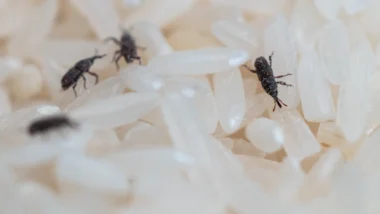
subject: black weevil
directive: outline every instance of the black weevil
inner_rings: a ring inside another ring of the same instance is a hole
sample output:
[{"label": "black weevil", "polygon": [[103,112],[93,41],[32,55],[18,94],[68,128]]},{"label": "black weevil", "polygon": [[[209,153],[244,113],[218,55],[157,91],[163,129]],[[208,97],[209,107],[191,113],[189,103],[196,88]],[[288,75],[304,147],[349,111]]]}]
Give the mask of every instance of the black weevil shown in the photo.
[{"label": "black weevil", "polygon": [[141,59],[141,57],[137,54],[138,49],[145,50],[145,48],[137,46],[134,38],[133,37],[127,30],[123,29],[122,34],[120,40],[114,37],[108,37],[103,41],[106,43],[110,41],[114,42],[115,44],[119,46],[119,50],[115,51],[112,62],[113,61],[119,71],[120,67],[118,63],[121,57],[123,57],[127,63],[131,63],[136,60],[138,60],[140,65],[142,64]]},{"label": "black weevil", "polygon": [[95,77],[95,84],[99,83],[98,82],[98,75],[95,73],[89,71],[89,70],[93,64],[96,59],[100,59],[106,56],[106,54],[100,55],[99,56],[96,49],[94,56],[80,60],[74,66],[68,70],[66,74],[62,77],[61,82],[61,84],[62,90],[66,90],[72,86],[73,89],[76,97],[77,97],[77,93],[75,89],[77,85],[77,83],[80,77],[82,77],[84,81],[84,88],[87,89],[86,86],[86,79],[83,73],[87,73]]},{"label": "black weevil", "polygon": [[43,134],[52,130],[53,130],[65,127],[76,128],[79,124],[73,121],[65,115],[50,115],[52,116],[48,116],[41,118],[39,118],[31,122],[31,123],[28,128],[28,131],[29,135],[33,136],[39,134]]},{"label": "black weevil", "polygon": [[275,111],[276,107],[276,103],[282,109],[282,105],[287,106],[283,101],[278,98],[278,89],[277,84],[283,85],[286,86],[293,86],[290,84],[288,84],[282,81],[276,81],[276,78],[280,78],[292,75],[291,73],[286,74],[277,76],[274,76],[272,68],[272,57],[274,53],[272,51],[272,53],[269,57],[269,64],[265,57],[261,56],[256,59],[254,64],[255,70],[250,69],[248,66],[244,65],[247,69],[253,73],[256,73],[261,84],[266,93],[270,95],[274,100],[274,106],[273,111]]}]

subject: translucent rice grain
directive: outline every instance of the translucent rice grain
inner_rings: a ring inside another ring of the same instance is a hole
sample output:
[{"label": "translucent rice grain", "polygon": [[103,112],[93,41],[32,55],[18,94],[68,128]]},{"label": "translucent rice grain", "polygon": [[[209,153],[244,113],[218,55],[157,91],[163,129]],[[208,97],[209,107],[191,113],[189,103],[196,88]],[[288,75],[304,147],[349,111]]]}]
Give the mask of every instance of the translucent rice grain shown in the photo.
[{"label": "translucent rice grain", "polygon": [[119,25],[120,21],[113,1],[93,0],[71,0],[70,3],[78,9],[87,19],[89,23],[92,27],[99,39],[103,39],[109,36],[114,36],[119,37],[120,32]]},{"label": "translucent rice grain", "polygon": [[78,154],[67,154],[58,159],[56,170],[56,174],[58,178],[61,187],[73,186],[78,188],[86,188],[98,192],[120,194],[124,195],[128,194],[129,186],[128,179],[124,173],[115,165],[111,163],[104,161],[97,160],[90,158],[88,158]]},{"label": "translucent rice grain", "polygon": [[288,1],[284,0],[266,0],[268,1],[252,0],[248,1],[244,0],[228,1],[230,0],[213,0],[210,2],[217,4],[225,5],[229,6],[236,7],[249,11],[251,13],[275,14],[282,10],[288,3],[289,5]]},{"label": "translucent rice grain", "polygon": [[104,99],[91,101],[84,105],[74,109],[70,111],[73,117],[74,117],[89,124],[97,129],[101,129],[114,128],[126,124],[131,123],[137,120],[144,115],[148,113],[152,110],[159,105],[159,96],[154,93],[126,93],[128,94],[114,96]]},{"label": "translucent rice grain", "polygon": [[[11,40],[8,45],[8,51],[13,55],[26,56],[30,56],[34,54],[30,51],[35,48],[35,44],[36,45],[44,40],[48,37],[52,30],[55,18],[57,14],[58,8],[58,0],[46,0],[41,4],[34,7],[30,12],[25,22],[18,29],[12,36]],[[34,24],[38,22],[38,25]]]},{"label": "translucent rice grain", "polygon": [[365,10],[370,6],[371,0],[344,0],[344,8],[346,12],[350,15],[354,15]]},{"label": "translucent rice grain", "polygon": [[215,98],[218,111],[220,125],[226,133],[232,133],[238,130],[241,125],[243,121],[246,109],[245,108],[245,99],[244,92],[243,83],[240,70],[237,68],[227,72],[222,72],[214,75],[213,80],[215,94]]},{"label": "translucent rice grain", "polygon": [[318,153],[321,149],[320,145],[301,116],[297,110],[290,111],[286,111],[282,112],[276,111],[271,116],[272,119],[280,124],[284,130],[285,135],[285,139],[284,148],[286,152],[289,157],[298,161],[301,161],[307,157],[311,156]]},{"label": "translucent rice grain", "polygon": [[297,201],[298,193],[299,189],[303,183],[304,176],[305,176],[299,164],[291,158],[286,158],[282,163],[282,167],[281,169],[276,176],[278,178],[278,182],[277,182],[273,185],[271,190],[272,190],[274,194],[276,194],[278,198],[282,201],[286,203],[293,203]]},{"label": "translucent rice grain", "polygon": [[55,145],[43,144],[32,144],[12,149],[2,154],[1,162],[5,163],[8,165],[15,167],[31,167],[40,165],[49,161],[51,161],[58,157],[61,152],[60,148]]},{"label": "translucent rice grain", "polygon": [[364,30],[365,30],[371,35],[376,36],[380,35],[380,30],[377,23],[379,23],[380,19],[378,12],[380,8],[380,2],[378,1],[372,1],[368,8],[361,14],[359,19],[358,19]]},{"label": "translucent rice grain", "polygon": [[214,171],[206,172],[212,168],[212,162],[211,158],[208,154],[207,144],[205,142],[207,141],[204,132],[199,129],[199,116],[195,108],[194,103],[177,93],[173,92],[168,92],[166,94],[161,108],[167,125],[168,125],[169,132],[175,148],[186,155],[191,155],[194,159],[197,172],[207,177],[214,173]]},{"label": "translucent rice grain", "polygon": [[2,82],[13,76],[15,73],[20,71],[23,67],[23,63],[20,58],[14,57],[1,57],[0,60],[0,82]]},{"label": "translucent rice grain", "polygon": [[297,61],[297,53],[295,44],[290,32],[288,24],[286,18],[283,16],[278,16],[276,20],[265,30],[265,37],[264,41],[265,51],[265,56],[268,60],[268,56],[273,52],[273,64],[272,68],[275,76],[282,75],[289,73],[292,73],[293,75],[282,78],[280,80],[293,85],[293,87],[290,87],[279,85],[278,96],[283,102],[287,104],[289,109],[297,107],[300,101],[300,100],[296,83],[296,73],[298,64]]},{"label": "translucent rice grain", "polygon": [[327,68],[325,75],[330,82],[335,85],[340,84],[343,78],[347,72],[348,67],[348,63],[350,59],[349,55],[350,51],[349,36],[347,27],[341,22],[337,21],[338,22],[331,22],[324,26],[322,29],[318,39],[318,48],[319,54],[322,60]]},{"label": "translucent rice grain", "polygon": [[140,119],[151,124],[163,126],[165,126],[165,121],[163,121],[163,118],[162,113],[159,107],[158,107],[149,112]]},{"label": "translucent rice grain", "polygon": [[[134,11],[125,18],[124,23],[124,27],[128,28],[137,22],[142,21],[146,21],[150,22],[154,24],[160,28],[162,28],[169,24],[170,22],[184,13],[194,5],[195,1],[193,0],[180,0],[176,1],[166,0],[160,1],[148,1],[142,4],[138,9]],[[164,14],[163,11],[167,11]]]},{"label": "translucent rice grain", "polygon": [[243,82],[245,98],[246,102],[246,112],[242,125],[242,127],[246,126],[249,123],[256,117],[258,117],[262,115],[265,111],[267,102],[265,102],[267,96],[265,93],[257,94],[256,93],[260,83],[255,79],[253,78],[243,78]]},{"label": "translucent rice grain", "polygon": [[173,52],[172,48],[171,47],[168,43],[166,39],[160,30],[160,28],[152,23],[148,22],[140,22],[133,25],[132,28],[131,32],[135,39],[136,39],[136,43],[140,46],[146,48],[143,54],[147,54],[149,59],[155,56],[158,56],[167,54]]},{"label": "translucent rice grain", "polygon": [[[334,213],[344,213],[351,214],[363,212],[366,210],[368,203],[363,196],[367,194],[366,181],[364,176],[359,168],[352,164],[346,164],[341,167],[337,169],[332,178],[332,182],[330,186],[331,187],[329,195],[331,199],[327,201],[334,201],[335,206],[331,206],[331,211]],[[346,188],[349,186],[351,188]]]},{"label": "translucent rice grain", "polygon": [[281,168],[281,163],[261,158],[254,157],[245,155],[237,155],[240,161],[246,169],[249,175],[254,181],[258,183],[268,192],[277,181],[276,180],[277,175]]},{"label": "translucent rice grain", "polygon": [[301,196],[303,200],[311,200],[316,197],[325,197],[329,190],[329,185],[331,181],[331,176],[337,168],[341,166],[342,160],[342,154],[339,150],[334,148],[330,148],[321,156],[313,166],[307,175],[302,189],[301,190]]},{"label": "translucent rice grain", "polygon": [[342,157],[342,156],[341,152],[337,149],[332,148],[328,150],[327,150],[318,160],[314,165],[310,171],[308,175],[311,178],[316,180],[314,181],[323,181],[329,178],[332,173],[333,173]]},{"label": "translucent rice grain", "polygon": [[159,74],[156,73],[155,70],[152,70],[144,66],[132,66],[134,67],[129,67],[125,69],[122,69],[119,74],[123,81],[124,82],[125,86],[137,92],[154,92],[159,90],[164,86],[165,82],[164,77]]},{"label": "translucent rice grain", "polygon": [[380,130],[377,130],[370,135],[371,136],[366,137],[362,145],[357,152],[357,153],[354,158],[355,163],[356,163],[362,168],[364,172],[369,173],[377,173],[379,172],[378,167],[377,167],[380,162],[380,157],[376,154],[378,154],[379,145],[378,143],[380,139]]},{"label": "translucent rice grain", "polygon": [[296,1],[294,6],[294,10],[291,16],[290,21],[290,27],[294,36],[296,40],[299,52],[303,52],[313,50],[314,48],[318,33],[324,22],[323,18],[320,14],[311,0],[301,1]]},{"label": "translucent rice grain", "polygon": [[92,87],[86,86],[89,88],[85,92],[78,97],[72,102],[66,106],[65,107],[65,111],[68,111],[74,108],[87,103],[88,102],[95,100],[107,98],[111,96],[117,95],[122,93],[123,91],[124,93],[124,84],[123,84],[121,79],[117,76],[115,77],[111,77],[102,81],[98,84]]},{"label": "translucent rice grain", "polygon": [[271,120],[264,118],[258,118],[257,120],[253,121],[246,127],[245,134],[246,136],[254,146],[265,152],[272,153],[282,148],[285,140],[285,134],[283,130],[279,124]]},{"label": "translucent rice grain", "polygon": [[[152,181],[156,181],[160,185],[164,185],[165,183],[160,183],[160,179],[162,181],[168,178],[168,175],[176,175],[182,167],[187,167],[192,165],[192,158],[177,151],[176,149],[168,147],[160,148],[132,149],[120,151],[107,156],[105,159],[117,165],[125,171],[129,172],[131,174],[135,175],[135,178],[142,182],[148,182],[152,184]],[[147,191],[152,192],[152,189],[145,187],[147,186],[141,186],[145,188],[140,192],[146,193]],[[152,176],[155,176],[157,180],[151,180]],[[161,172],[157,174],[157,170]]]},{"label": "translucent rice grain", "polygon": [[[243,166],[234,155],[223,146],[221,144],[219,141],[212,137],[209,138],[209,141],[205,143],[208,147],[213,163],[213,168],[211,169],[218,182],[217,190],[227,193],[221,198],[230,202],[231,206],[238,207],[245,212],[252,209],[255,207],[261,210],[267,208],[270,202],[269,198],[265,197],[260,191],[262,191],[255,182],[251,182],[253,181],[243,172]],[[270,209],[269,207],[268,212],[275,212],[276,208]],[[250,199],[255,198],[254,204]],[[215,163],[221,163],[219,165]]]},{"label": "translucent rice grain", "polygon": [[14,76],[11,81],[11,91],[14,97],[18,98],[19,99],[29,99],[37,95],[41,92],[43,83],[42,75],[38,67],[34,65],[26,65],[23,70],[23,71]]},{"label": "translucent rice grain", "polygon": [[165,87],[162,91],[165,93],[175,91],[188,98],[194,98],[200,94],[207,95],[209,92],[208,87],[209,89],[208,82],[209,81],[202,81],[198,80],[202,77],[189,77],[173,76],[167,78]]},{"label": "translucent rice grain", "polygon": [[218,122],[218,118],[214,94],[211,87],[210,83],[207,77],[202,76],[202,77],[191,78],[181,77],[171,77],[167,79],[167,84],[177,84],[185,86],[188,85],[189,88],[194,88],[194,90],[190,91],[182,88],[182,93],[187,95],[189,97],[193,97],[197,109],[200,116],[200,128],[201,126],[205,132],[209,133],[213,133],[217,126]]},{"label": "translucent rice grain", "polygon": [[244,21],[243,10],[232,6],[228,6],[224,5],[216,4],[201,3],[201,4],[196,5],[189,11],[178,19],[174,20],[169,27],[173,29],[178,30],[187,29],[191,31],[197,31],[203,35],[207,34],[211,34],[211,28],[212,24],[220,20],[227,20]]},{"label": "translucent rice grain", "polygon": [[335,109],[329,85],[327,81],[323,75],[326,68],[319,58],[315,51],[306,53],[301,57],[297,74],[297,81],[300,92],[300,94],[304,116],[306,120],[316,122],[320,122],[335,119]]},{"label": "translucent rice grain", "polygon": [[235,68],[241,65],[248,60],[248,54],[245,50],[233,48],[207,48],[203,49],[184,51],[178,51],[174,53],[163,56],[156,57],[151,60],[148,65],[148,68],[152,69],[156,69],[156,72],[167,75],[201,75],[221,72],[230,70],[231,68]]},{"label": "translucent rice grain", "polygon": [[336,19],[336,17],[342,6],[343,6],[344,0],[314,0],[314,3],[317,8],[322,15],[327,19],[332,20]]},{"label": "translucent rice grain", "polygon": [[145,125],[145,127],[139,126],[133,127],[135,128],[130,129],[124,137],[123,141],[123,145],[140,148],[143,147],[158,147],[171,146],[171,140],[169,135],[168,132],[165,127],[157,126],[149,126]]},{"label": "translucent rice grain", "polygon": [[259,44],[257,33],[259,33],[248,24],[246,23],[233,20],[223,20],[217,22],[213,24],[212,29],[214,36],[218,38],[222,43],[228,47],[235,48],[239,48],[246,49],[249,53],[251,58],[258,50]]},{"label": "translucent rice grain", "polygon": [[345,79],[340,88],[338,101],[337,114],[337,124],[342,130],[347,140],[352,143],[359,139],[362,135],[366,126],[371,98],[368,92],[370,89],[370,82],[371,76],[374,70],[374,55],[370,45],[360,26],[355,23],[351,23],[351,30],[356,33],[352,33],[352,49],[350,56],[349,70],[345,76]]}]

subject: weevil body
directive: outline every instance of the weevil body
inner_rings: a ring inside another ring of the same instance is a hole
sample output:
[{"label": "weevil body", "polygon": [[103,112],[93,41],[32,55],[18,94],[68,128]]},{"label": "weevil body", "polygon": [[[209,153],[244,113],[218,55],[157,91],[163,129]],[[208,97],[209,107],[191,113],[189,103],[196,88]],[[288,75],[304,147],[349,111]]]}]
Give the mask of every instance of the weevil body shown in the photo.
[{"label": "weevil body", "polygon": [[245,64],[244,66],[250,71],[257,74],[258,78],[261,83],[262,86],[266,93],[270,95],[274,100],[274,106],[273,111],[275,111],[276,107],[276,103],[281,109],[283,105],[284,106],[287,106],[283,101],[278,98],[278,84],[290,87],[291,85],[286,83],[282,81],[276,81],[277,78],[280,78],[288,76],[293,74],[289,73],[284,75],[274,76],[272,68],[272,60],[273,52],[269,57],[269,62],[267,61],[265,57],[261,56],[256,59],[254,64],[255,70],[249,69]]},{"label": "weevil body", "polygon": [[100,59],[106,56],[106,54],[100,55],[98,55],[96,50],[96,53],[91,57],[83,59],[77,62],[73,67],[68,70],[66,74],[62,77],[61,82],[61,84],[62,90],[66,90],[71,87],[73,88],[76,97],[77,97],[77,93],[75,89],[77,85],[78,80],[83,77],[84,83],[84,88],[87,89],[86,86],[86,79],[84,75],[86,73],[87,73],[95,77],[95,84],[99,83],[98,82],[98,76],[97,74],[90,71],[91,66],[93,65],[95,60]]},{"label": "weevil body", "polygon": [[138,54],[138,49],[144,50],[146,48],[144,48],[137,46],[135,40],[129,32],[125,30],[124,29],[120,39],[120,40],[114,37],[109,37],[104,40],[104,42],[108,42],[111,41],[115,43],[115,44],[119,46],[119,50],[115,51],[114,56],[112,61],[114,62],[118,70],[120,69],[119,62],[122,56],[123,57],[127,63],[131,63],[135,61],[136,60],[138,60],[140,65],[142,64],[140,55],[139,57]]},{"label": "weevil body", "polygon": [[49,116],[42,118],[37,119],[33,121],[32,121],[28,128],[28,131],[29,135],[34,136],[39,134],[43,134],[49,132],[53,130],[57,130],[64,127],[75,128],[76,128],[79,124],[73,121],[65,115],[51,115],[53,116]]}]

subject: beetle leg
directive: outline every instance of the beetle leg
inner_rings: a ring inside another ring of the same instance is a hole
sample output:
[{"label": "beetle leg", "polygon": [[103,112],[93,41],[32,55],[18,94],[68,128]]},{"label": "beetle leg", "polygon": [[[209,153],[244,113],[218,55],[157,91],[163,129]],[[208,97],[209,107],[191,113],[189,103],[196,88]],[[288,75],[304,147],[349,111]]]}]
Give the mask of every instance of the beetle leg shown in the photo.
[{"label": "beetle leg", "polygon": [[269,57],[270,67],[272,67],[272,58],[274,54],[273,50],[271,54]]},{"label": "beetle leg", "polygon": [[121,55],[121,51],[119,50],[117,51],[115,51],[112,61],[113,62],[115,62],[117,57],[120,55]]},{"label": "beetle leg", "polygon": [[258,72],[255,70],[251,70],[248,66],[244,64],[243,66],[251,72],[254,73]]},{"label": "beetle leg", "polygon": [[287,107],[287,104],[286,104],[281,100],[277,98],[278,102],[280,102],[283,106]]},{"label": "beetle leg", "polygon": [[139,61],[139,65],[142,65],[141,57],[137,56],[132,58],[135,59]]},{"label": "beetle leg", "polygon": [[116,45],[120,46],[121,45],[119,41],[114,37],[108,37],[103,40],[104,43],[108,43],[110,41],[114,42]]},{"label": "beetle leg", "polygon": [[292,73],[290,73],[283,75],[275,76],[275,78],[280,78],[292,75]]},{"label": "beetle leg", "polygon": [[99,78],[97,74],[89,71],[86,72],[95,77],[95,84],[99,83],[98,82],[98,78]]},{"label": "beetle leg", "polygon": [[146,49],[146,47],[137,46],[137,48],[141,50],[141,51],[145,51]]},{"label": "beetle leg", "polygon": [[118,71],[119,69],[120,71],[119,61],[122,56],[123,55],[119,54],[114,61]]},{"label": "beetle leg", "polygon": [[73,90],[75,95],[75,97],[77,97],[77,93],[75,87],[76,89],[77,84],[76,82],[73,86]]},{"label": "beetle leg", "polygon": [[88,90],[87,89],[86,84],[86,79],[84,75],[81,75],[82,79],[83,77],[84,83],[84,89]]},{"label": "beetle leg", "polygon": [[288,86],[288,87],[293,86],[293,85],[285,83],[286,82],[281,81],[277,81],[276,83],[281,85]]},{"label": "beetle leg", "polygon": [[272,111],[274,112],[276,108],[276,100],[274,100],[274,106]]}]

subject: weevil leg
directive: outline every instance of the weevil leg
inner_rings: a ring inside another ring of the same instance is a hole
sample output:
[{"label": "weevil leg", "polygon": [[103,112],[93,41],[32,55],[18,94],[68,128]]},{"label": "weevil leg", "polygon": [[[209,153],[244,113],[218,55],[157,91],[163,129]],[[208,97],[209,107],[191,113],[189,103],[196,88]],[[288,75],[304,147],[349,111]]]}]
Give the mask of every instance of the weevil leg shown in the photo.
[{"label": "weevil leg", "polygon": [[146,47],[137,46],[137,50],[138,49],[142,51],[145,51],[146,49]]},{"label": "weevil leg", "polygon": [[280,78],[292,75],[292,73],[290,73],[286,74],[277,76],[274,77],[276,78]]},{"label": "weevil leg", "polygon": [[73,90],[75,95],[76,98],[77,96],[76,88],[77,84],[76,82],[73,86]]},{"label": "weevil leg", "polygon": [[98,82],[99,76],[95,73],[88,71],[86,72],[95,77],[95,85],[99,83]]},{"label": "weevil leg", "polygon": [[274,112],[276,108],[276,100],[274,100],[274,106],[272,111]]},{"label": "weevil leg", "polygon": [[86,84],[86,79],[84,75],[81,75],[82,79],[83,77],[84,85],[84,89],[88,90],[87,89]]},{"label": "weevil leg", "polygon": [[116,45],[120,46],[121,44],[118,39],[117,39],[114,37],[108,37],[104,39],[103,42],[106,43],[110,42],[111,41],[115,43]]},{"label": "weevil leg", "polygon": [[137,56],[136,57],[132,57],[135,59],[139,61],[139,65],[142,65],[141,57]]},{"label": "weevil leg", "polygon": [[293,85],[285,83],[286,82],[281,81],[277,81],[276,83],[282,85],[290,87],[293,86]]},{"label": "weevil leg", "polygon": [[[277,98],[278,102],[279,104],[280,102],[283,106],[287,107],[287,104],[286,104],[281,100]],[[281,105],[281,107],[282,107],[282,106]]]},{"label": "weevil leg", "polygon": [[119,50],[117,51],[116,52],[115,50],[114,55],[112,59],[112,62],[115,62],[117,57],[120,55],[121,55],[121,51]]},{"label": "weevil leg", "polygon": [[254,73],[256,73],[258,71],[250,69],[247,65],[244,64],[243,66],[251,72]]},{"label": "weevil leg", "polygon": [[273,50],[271,54],[269,57],[270,67],[272,67],[272,58],[274,54]]},{"label": "weevil leg", "polygon": [[114,61],[117,68],[117,70],[121,70],[120,69],[119,61],[122,56],[120,53],[116,58],[115,61]]}]

